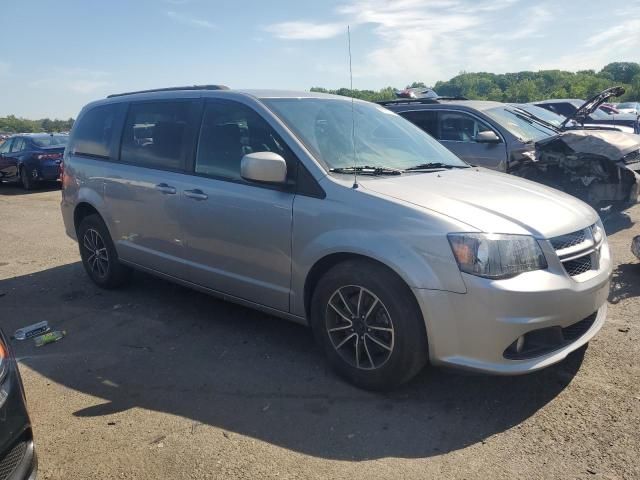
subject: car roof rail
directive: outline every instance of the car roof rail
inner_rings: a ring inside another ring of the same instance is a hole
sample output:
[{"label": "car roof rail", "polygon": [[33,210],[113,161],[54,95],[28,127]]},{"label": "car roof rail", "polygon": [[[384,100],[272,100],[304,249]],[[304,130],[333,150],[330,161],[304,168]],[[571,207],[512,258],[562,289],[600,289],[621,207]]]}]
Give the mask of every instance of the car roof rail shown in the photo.
[{"label": "car roof rail", "polygon": [[194,85],[192,86],[188,86],[172,87],[152,89],[120,93],[108,95],[107,98],[111,98],[130,95],[145,93],[161,92],[174,91],[180,91],[215,90],[229,90],[229,87],[222,85]]},{"label": "car roof rail", "polygon": [[377,103],[384,106],[390,105],[413,104],[437,104],[441,101],[470,100],[466,97],[462,96],[440,96],[433,98],[398,98],[393,100],[389,100],[376,102]]}]

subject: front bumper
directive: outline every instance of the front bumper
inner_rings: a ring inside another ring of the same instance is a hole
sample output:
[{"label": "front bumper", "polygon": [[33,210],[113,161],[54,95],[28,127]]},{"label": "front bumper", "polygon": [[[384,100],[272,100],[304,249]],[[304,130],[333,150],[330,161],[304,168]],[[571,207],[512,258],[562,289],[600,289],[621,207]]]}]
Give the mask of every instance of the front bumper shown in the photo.
[{"label": "front bumper", "polygon": [[[522,274],[514,278],[494,281],[470,275],[462,274],[468,291],[464,294],[433,290],[413,289],[425,319],[429,341],[430,359],[433,364],[449,366],[481,372],[506,375],[523,374],[538,370],[558,362],[593,338],[605,322],[610,278],[612,269],[608,249],[604,249],[599,270],[586,280],[579,281],[569,276],[559,266],[551,265],[549,269]],[[593,321],[588,328],[572,341],[547,350],[542,354],[524,359],[508,359],[504,352],[521,336],[534,331],[555,327],[567,328],[593,315]]]}]

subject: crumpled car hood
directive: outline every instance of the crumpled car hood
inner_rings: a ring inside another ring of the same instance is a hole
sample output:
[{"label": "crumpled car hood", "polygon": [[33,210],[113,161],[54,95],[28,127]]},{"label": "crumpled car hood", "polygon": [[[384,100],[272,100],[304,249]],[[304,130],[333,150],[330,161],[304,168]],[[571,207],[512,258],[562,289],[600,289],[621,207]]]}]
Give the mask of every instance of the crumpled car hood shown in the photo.
[{"label": "crumpled car hood", "polygon": [[540,141],[536,143],[536,148],[544,148],[552,144],[555,149],[559,141],[574,152],[596,155],[605,157],[614,161],[618,161],[628,154],[640,150],[640,135],[616,131],[580,130],[571,130],[549,138]]},{"label": "crumpled car hood", "polygon": [[358,177],[359,184],[365,189],[426,208],[455,219],[481,231],[493,233],[531,234],[539,238],[549,238],[578,230],[595,223],[597,215],[591,207],[574,197],[549,187],[514,176],[475,167],[474,168],[388,177]]}]

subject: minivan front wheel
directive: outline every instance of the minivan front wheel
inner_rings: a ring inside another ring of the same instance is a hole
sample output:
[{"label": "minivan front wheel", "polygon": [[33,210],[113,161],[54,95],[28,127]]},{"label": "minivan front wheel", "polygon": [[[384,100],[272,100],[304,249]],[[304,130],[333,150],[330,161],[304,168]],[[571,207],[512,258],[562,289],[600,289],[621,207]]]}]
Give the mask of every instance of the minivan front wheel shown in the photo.
[{"label": "minivan front wheel", "polygon": [[408,381],[425,365],[428,356],[426,334],[423,319],[412,292],[397,275],[381,265],[363,260],[352,260],[337,265],[327,272],[319,281],[312,297],[311,322],[314,334],[330,362],[337,372],[359,387],[374,390],[388,390]]},{"label": "minivan front wheel", "polygon": [[111,289],[116,288],[125,283],[130,274],[130,269],[119,262],[116,251],[106,226],[100,216],[94,214],[86,217],[82,220],[78,228],[78,240],[81,257],[85,270],[94,283],[103,288]]}]

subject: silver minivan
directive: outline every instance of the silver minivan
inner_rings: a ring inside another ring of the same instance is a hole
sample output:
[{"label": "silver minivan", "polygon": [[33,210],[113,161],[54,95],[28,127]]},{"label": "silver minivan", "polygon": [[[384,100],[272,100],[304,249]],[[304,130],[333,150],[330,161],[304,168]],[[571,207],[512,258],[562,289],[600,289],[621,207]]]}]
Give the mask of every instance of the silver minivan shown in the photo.
[{"label": "silver minivan", "polygon": [[333,367],[358,387],[387,390],[407,381],[428,363],[499,374],[519,374],[535,371],[559,361],[589,341],[604,324],[612,265],[605,232],[595,210],[573,197],[527,180],[467,165],[413,124],[379,105],[309,92],[237,91],[212,85],[120,94],[86,105],[76,121],[64,156],[62,210],[67,233],[78,240],[82,261],[90,278],[102,288],[117,288],[136,269],[310,326]]}]

